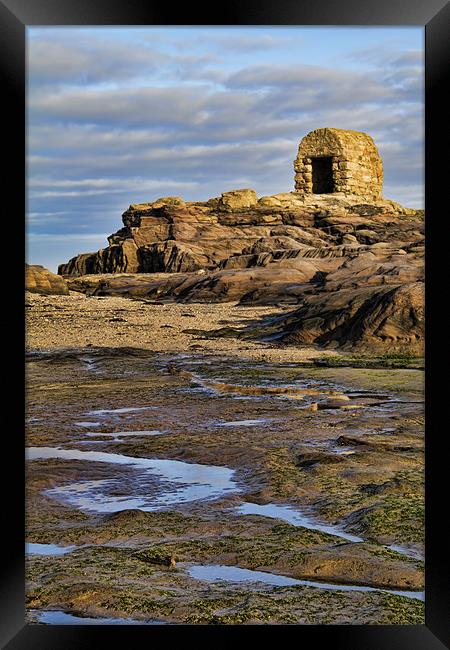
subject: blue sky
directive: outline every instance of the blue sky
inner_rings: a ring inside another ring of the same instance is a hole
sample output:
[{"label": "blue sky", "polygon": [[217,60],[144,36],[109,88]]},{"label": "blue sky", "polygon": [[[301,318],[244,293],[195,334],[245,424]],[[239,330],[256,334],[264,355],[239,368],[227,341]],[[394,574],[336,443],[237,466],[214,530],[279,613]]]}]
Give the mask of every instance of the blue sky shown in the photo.
[{"label": "blue sky", "polygon": [[130,203],[150,202],[162,196],[176,195],[188,200],[205,200],[232,189],[251,187],[261,196],[294,190],[293,163],[301,138],[315,128],[332,127],[365,131],[373,137],[383,158],[385,174],[383,195],[412,207],[423,207],[423,28],[311,27],[211,27],[120,27],[108,28],[41,27],[27,29],[27,260],[33,264],[42,264],[52,270],[78,253],[94,251],[107,245],[106,237],[121,227],[121,215]]}]

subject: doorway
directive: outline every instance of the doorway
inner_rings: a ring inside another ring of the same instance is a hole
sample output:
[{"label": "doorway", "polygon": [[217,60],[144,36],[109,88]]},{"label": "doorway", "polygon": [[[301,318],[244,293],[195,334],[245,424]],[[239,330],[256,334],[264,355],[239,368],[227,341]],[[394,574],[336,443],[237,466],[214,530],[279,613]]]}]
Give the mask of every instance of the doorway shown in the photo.
[{"label": "doorway", "polygon": [[317,194],[330,193],[334,192],[334,185],[332,165],[332,157],[317,157],[311,159],[312,165],[312,180],[313,186],[312,191]]}]

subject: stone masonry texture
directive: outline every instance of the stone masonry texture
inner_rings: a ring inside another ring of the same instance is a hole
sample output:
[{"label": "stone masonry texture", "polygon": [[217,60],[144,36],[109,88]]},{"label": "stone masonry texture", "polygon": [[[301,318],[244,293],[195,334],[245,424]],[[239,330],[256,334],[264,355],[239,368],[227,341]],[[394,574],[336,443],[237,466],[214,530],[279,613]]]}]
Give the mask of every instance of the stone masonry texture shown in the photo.
[{"label": "stone masonry texture", "polygon": [[372,138],[368,134],[361,132],[331,128],[320,128],[311,132],[303,138],[299,146],[298,155],[294,163],[295,175],[295,190],[300,193],[307,194],[313,193],[313,170],[314,160],[320,158],[331,158],[333,193],[351,194],[363,197],[367,200],[374,200],[381,197],[381,193],[383,182],[383,167],[381,158]]}]

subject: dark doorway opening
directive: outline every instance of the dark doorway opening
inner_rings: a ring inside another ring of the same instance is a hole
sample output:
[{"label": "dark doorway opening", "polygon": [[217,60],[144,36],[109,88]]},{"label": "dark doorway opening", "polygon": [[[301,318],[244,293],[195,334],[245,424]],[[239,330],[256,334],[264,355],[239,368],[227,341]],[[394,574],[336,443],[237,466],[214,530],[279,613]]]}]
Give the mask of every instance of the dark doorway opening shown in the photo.
[{"label": "dark doorway opening", "polygon": [[316,158],[312,158],[312,173],[313,193],[321,194],[326,193],[332,193],[334,190],[334,186],[332,166],[332,157],[318,157]]}]

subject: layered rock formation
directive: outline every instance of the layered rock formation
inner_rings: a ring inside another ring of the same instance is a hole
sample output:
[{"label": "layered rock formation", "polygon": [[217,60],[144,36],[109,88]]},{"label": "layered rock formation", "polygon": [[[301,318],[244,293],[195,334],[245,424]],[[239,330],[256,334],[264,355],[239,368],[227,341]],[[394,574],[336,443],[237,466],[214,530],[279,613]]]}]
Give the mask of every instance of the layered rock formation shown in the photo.
[{"label": "layered rock formation", "polygon": [[[245,189],[225,193],[204,203],[186,202],[177,197],[167,197],[151,203],[132,205],[122,215],[123,227],[108,238],[109,246],[96,252],[78,255],[59,267],[58,273],[66,277],[101,273],[173,273],[224,268],[244,268],[249,260],[235,258],[268,253],[278,255],[303,251],[305,256],[334,256],[332,249],[337,245],[373,244],[379,241],[390,240],[405,230],[405,225],[416,215],[415,211],[406,209],[391,201],[379,200],[370,204],[362,203],[360,197],[331,194],[303,196],[297,193],[280,194],[258,200],[254,191]],[[404,243],[411,243],[408,234]],[[388,232],[379,232],[386,226]],[[322,252],[307,250],[319,248]],[[399,219],[406,216],[410,219]]]},{"label": "layered rock formation", "polygon": [[[423,356],[424,288],[421,264],[410,267],[398,263],[394,256],[389,259],[369,264],[368,269],[373,269],[375,274],[367,284],[358,285],[357,267],[361,260],[331,274],[323,289],[308,297],[299,309],[265,323],[258,329],[257,336],[271,335],[273,339],[292,344],[314,344],[322,347],[374,352],[395,353]],[[334,285],[339,274],[342,279],[337,290]],[[400,283],[402,278],[406,280],[406,284]]]},{"label": "layered rock formation", "polygon": [[38,265],[31,265],[25,264],[25,289],[31,292],[47,295],[55,294],[58,295],[68,295],[69,291],[67,284],[64,279],[48,270],[42,266]]},{"label": "layered rock formation", "polygon": [[[398,352],[421,355],[423,350],[423,212],[405,209],[391,202],[381,200],[370,203],[359,203],[355,198],[314,196],[298,199],[290,194],[264,198],[251,207],[256,198],[248,190],[231,193],[204,203],[186,203],[173,197],[148,204],[131,206],[123,215],[124,228],[110,237],[110,246],[95,254],[79,256],[59,271],[82,276],[67,278],[71,289],[95,295],[119,295],[145,299],[191,302],[229,302],[297,305],[296,311],[262,323],[257,327],[231,333],[243,337],[266,336],[288,343],[370,351]],[[244,205],[237,206],[240,196]]]}]

